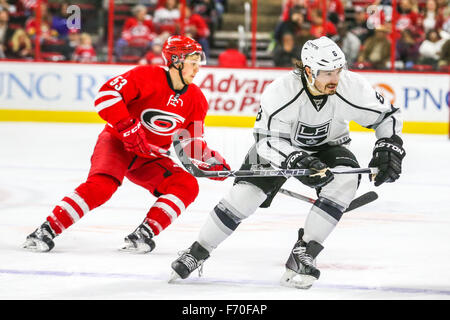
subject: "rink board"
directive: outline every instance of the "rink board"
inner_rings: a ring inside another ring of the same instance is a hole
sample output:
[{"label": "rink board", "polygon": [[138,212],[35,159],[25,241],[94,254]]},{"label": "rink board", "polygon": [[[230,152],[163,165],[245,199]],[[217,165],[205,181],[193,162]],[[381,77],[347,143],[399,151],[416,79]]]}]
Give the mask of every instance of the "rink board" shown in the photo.
[{"label": "rink board", "polygon": [[[95,113],[93,103],[96,92],[105,81],[134,67],[130,65],[84,64],[64,63],[0,62],[0,121],[66,122],[83,123],[100,123],[104,121]],[[404,133],[448,134],[450,74],[362,72],[376,90],[402,110],[405,123]],[[240,69],[205,67],[200,70],[194,82],[201,88],[209,102],[209,109],[206,121],[206,126],[233,127],[252,127],[259,104],[260,95],[272,80],[290,71],[286,69]],[[350,123],[350,129],[355,132],[367,130],[354,123]]]}]

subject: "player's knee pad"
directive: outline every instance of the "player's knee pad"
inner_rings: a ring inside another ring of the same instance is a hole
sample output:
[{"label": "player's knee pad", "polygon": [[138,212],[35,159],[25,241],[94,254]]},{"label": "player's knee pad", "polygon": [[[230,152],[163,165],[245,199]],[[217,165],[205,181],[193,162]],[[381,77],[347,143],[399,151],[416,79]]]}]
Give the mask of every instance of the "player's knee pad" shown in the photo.
[{"label": "player's knee pad", "polygon": [[262,190],[251,184],[243,183],[238,183],[233,186],[229,192],[216,206],[211,213],[211,216],[217,225],[226,233],[230,233],[235,230],[242,220],[254,213],[267,196]]},{"label": "player's knee pad", "polygon": [[170,194],[174,195],[182,201],[186,207],[194,201],[198,195],[199,191],[199,186],[197,181],[195,177],[185,171],[182,171],[174,173],[165,179],[163,181],[156,189],[156,195]]},{"label": "player's knee pad", "polygon": [[[339,208],[343,208],[343,212],[348,206],[353,199],[356,193],[358,186],[359,180],[358,175],[354,174],[340,174],[334,176],[334,180],[327,184],[326,186],[322,187],[319,193],[319,198],[327,199],[333,203],[335,203]],[[339,166],[335,168],[346,168],[343,166]]]},{"label": "player's knee pad", "polygon": [[108,175],[96,174],[89,177],[86,182],[82,184],[75,190],[78,195],[82,197],[91,210],[101,205],[111,198],[111,197],[120,185],[120,182],[116,179]]}]

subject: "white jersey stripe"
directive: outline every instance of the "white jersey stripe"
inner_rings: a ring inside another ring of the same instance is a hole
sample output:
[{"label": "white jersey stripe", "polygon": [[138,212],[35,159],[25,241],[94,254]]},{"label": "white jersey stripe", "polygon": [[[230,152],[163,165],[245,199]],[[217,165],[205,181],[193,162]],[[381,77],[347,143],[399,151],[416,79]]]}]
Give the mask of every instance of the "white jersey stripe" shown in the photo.
[{"label": "white jersey stripe", "polygon": [[106,108],[110,107],[120,101],[122,101],[122,98],[120,97],[115,97],[117,98],[112,98],[104,101],[95,106],[96,111],[99,112]]}]

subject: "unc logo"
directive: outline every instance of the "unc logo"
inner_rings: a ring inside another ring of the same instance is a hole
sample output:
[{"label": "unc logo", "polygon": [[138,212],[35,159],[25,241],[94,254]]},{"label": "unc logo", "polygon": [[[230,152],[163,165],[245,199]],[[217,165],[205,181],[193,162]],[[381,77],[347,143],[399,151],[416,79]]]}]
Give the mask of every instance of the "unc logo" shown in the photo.
[{"label": "unc logo", "polygon": [[185,120],[184,118],[177,114],[164,111],[156,109],[145,109],[141,114],[141,121],[145,127],[153,133],[164,136],[169,136],[174,134],[179,127]]}]

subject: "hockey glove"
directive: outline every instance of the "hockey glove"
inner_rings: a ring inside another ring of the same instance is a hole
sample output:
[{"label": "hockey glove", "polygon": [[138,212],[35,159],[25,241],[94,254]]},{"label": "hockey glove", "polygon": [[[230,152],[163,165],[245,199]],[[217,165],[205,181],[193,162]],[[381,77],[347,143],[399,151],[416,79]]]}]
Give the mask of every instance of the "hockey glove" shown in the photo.
[{"label": "hockey glove", "polygon": [[306,176],[296,176],[297,179],[304,184],[310,187],[315,188],[323,187],[334,179],[334,175],[333,174],[326,165],[317,158],[309,155],[306,152],[296,151],[289,155],[283,165],[284,169],[309,169],[318,172],[312,175]]},{"label": "hockey glove", "polygon": [[[369,164],[369,167],[377,167],[379,170],[378,174],[374,177],[375,186],[379,186],[383,183],[388,182],[393,182],[399,178],[401,172],[402,160],[405,157],[406,153],[402,146],[403,142],[399,136],[394,135],[390,138],[384,138],[378,139],[373,150],[373,157]],[[372,176],[368,177],[372,180]]]},{"label": "hockey glove", "polygon": [[[208,167],[202,168],[202,170],[209,171],[227,171],[231,169],[229,165],[227,164],[225,160],[217,151],[211,150],[207,148],[204,152],[203,155],[203,161],[209,165]],[[217,180],[221,181],[226,179],[226,177],[212,177],[209,179],[216,180]]]},{"label": "hockey glove", "polygon": [[160,153],[156,152],[156,148],[151,146],[147,141],[145,134],[145,132],[140,123],[137,119],[128,118],[117,123],[115,127],[120,136],[126,150],[135,154],[142,157],[146,157],[150,158],[162,156]]}]

